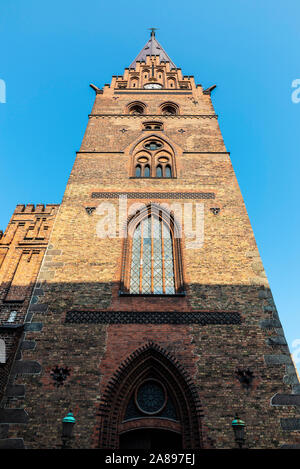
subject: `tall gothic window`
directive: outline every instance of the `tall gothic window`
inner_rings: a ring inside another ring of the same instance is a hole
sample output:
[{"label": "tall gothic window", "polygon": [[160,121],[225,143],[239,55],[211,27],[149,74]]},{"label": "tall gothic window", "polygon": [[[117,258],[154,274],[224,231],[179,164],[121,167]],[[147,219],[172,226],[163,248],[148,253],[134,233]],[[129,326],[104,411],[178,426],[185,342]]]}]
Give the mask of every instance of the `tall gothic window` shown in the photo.
[{"label": "tall gothic window", "polygon": [[171,295],[182,291],[182,271],[180,263],[179,239],[174,239],[174,227],[167,222],[162,215],[160,210],[151,211],[148,207],[146,213],[138,217],[139,222],[134,222],[134,229],[129,231],[129,237],[127,249],[127,258],[125,262],[125,271],[123,276],[124,282],[124,292],[132,294],[171,294]]}]

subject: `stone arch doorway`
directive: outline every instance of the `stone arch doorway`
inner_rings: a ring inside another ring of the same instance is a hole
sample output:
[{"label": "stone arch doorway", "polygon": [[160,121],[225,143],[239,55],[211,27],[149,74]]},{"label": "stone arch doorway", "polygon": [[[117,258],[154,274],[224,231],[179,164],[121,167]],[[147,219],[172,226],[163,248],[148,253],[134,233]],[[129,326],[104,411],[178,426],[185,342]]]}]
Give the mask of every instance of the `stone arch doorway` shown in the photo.
[{"label": "stone arch doorway", "polygon": [[159,346],[151,342],[132,353],[121,365],[107,386],[100,407],[100,425],[99,448],[122,449],[194,449],[202,447],[201,421],[200,416],[201,408],[197,392],[191,380],[176,358]]}]

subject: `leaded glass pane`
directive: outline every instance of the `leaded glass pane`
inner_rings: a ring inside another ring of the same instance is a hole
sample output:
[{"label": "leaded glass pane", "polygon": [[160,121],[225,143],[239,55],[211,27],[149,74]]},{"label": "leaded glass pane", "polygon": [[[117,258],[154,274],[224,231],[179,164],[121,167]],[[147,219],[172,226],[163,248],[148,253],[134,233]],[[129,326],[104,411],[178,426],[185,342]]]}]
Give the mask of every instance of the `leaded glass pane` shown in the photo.
[{"label": "leaded glass pane", "polygon": [[142,293],[151,294],[151,233],[150,218],[148,218],[143,221],[143,250],[142,261],[143,259],[142,268]]},{"label": "leaded glass pane", "polygon": [[130,293],[137,294],[139,293],[140,273],[140,261],[141,239],[141,225],[139,224],[136,228],[134,234],[132,242],[132,254],[131,265],[130,288]]},{"label": "leaded glass pane", "polygon": [[161,220],[155,217],[152,218],[153,228],[153,280],[154,294],[163,294],[163,282],[162,261],[162,247],[161,242],[162,244],[161,235]]},{"label": "leaded glass pane", "polygon": [[175,294],[174,281],[174,277],[173,256],[173,252],[172,239],[170,231],[168,227],[163,223],[163,228],[164,250],[164,257],[165,279],[165,294]]},{"label": "leaded glass pane", "polygon": [[[169,227],[156,216],[152,215],[145,219],[137,226],[133,236],[132,245],[131,273],[130,284],[130,293],[155,294],[175,294],[172,236]],[[164,257],[161,256],[164,252]]]},{"label": "leaded glass pane", "polygon": [[141,411],[150,414],[155,414],[159,412],[164,406],[166,402],[166,397],[165,392],[161,385],[154,381],[148,381],[140,386],[138,390],[137,397],[136,401]]}]

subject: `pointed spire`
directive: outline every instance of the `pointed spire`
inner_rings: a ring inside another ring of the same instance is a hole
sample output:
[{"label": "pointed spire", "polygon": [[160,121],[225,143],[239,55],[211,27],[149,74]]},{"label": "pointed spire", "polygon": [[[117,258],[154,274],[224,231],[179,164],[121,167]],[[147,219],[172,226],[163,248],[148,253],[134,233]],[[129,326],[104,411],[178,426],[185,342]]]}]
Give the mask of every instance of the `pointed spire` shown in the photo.
[{"label": "pointed spire", "polygon": [[176,66],[169,57],[161,45],[160,45],[155,36],[155,30],[158,28],[150,28],[151,32],[150,34],[150,38],[144,47],[135,59],[130,66],[130,68],[136,68],[136,62],[138,61],[142,61],[146,62],[146,56],[149,55],[159,55],[160,59],[160,61],[169,62],[170,62],[170,67],[173,68],[177,68]]}]

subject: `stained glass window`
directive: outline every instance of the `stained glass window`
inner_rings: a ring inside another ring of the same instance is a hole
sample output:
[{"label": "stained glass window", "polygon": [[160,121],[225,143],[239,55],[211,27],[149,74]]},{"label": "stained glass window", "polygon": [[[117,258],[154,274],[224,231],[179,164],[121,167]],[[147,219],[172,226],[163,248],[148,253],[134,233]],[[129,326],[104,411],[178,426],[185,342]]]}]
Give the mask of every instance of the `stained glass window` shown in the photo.
[{"label": "stained glass window", "polygon": [[136,403],[139,409],[143,412],[147,414],[156,414],[162,410],[166,403],[166,396],[165,391],[161,385],[156,381],[151,381],[149,380],[141,385],[138,389],[136,397]]},{"label": "stained glass window", "polygon": [[174,275],[173,241],[170,229],[160,217],[151,214],[137,225],[133,235],[132,242],[131,264],[130,271],[130,293],[135,294],[175,294]]},{"label": "stained glass window", "polygon": [[[129,401],[127,407],[124,417],[124,421],[141,418],[145,418],[145,413],[149,415],[149,409],[153,416],[160,418],[167,418],[178,422],[178,417],[173,399],[168,392],[164,396],[161,391],[163,391],[162,387],[153,389],[154,393],[150,390],[152,384],[160,385],[156,382],[150,380],[139,387],[136,397],[134,392],[133,392]],[[147,393],[151,395],[149,397],[144,395]],[[145,405],[143,405],[143,400],[145,401]]]}]

